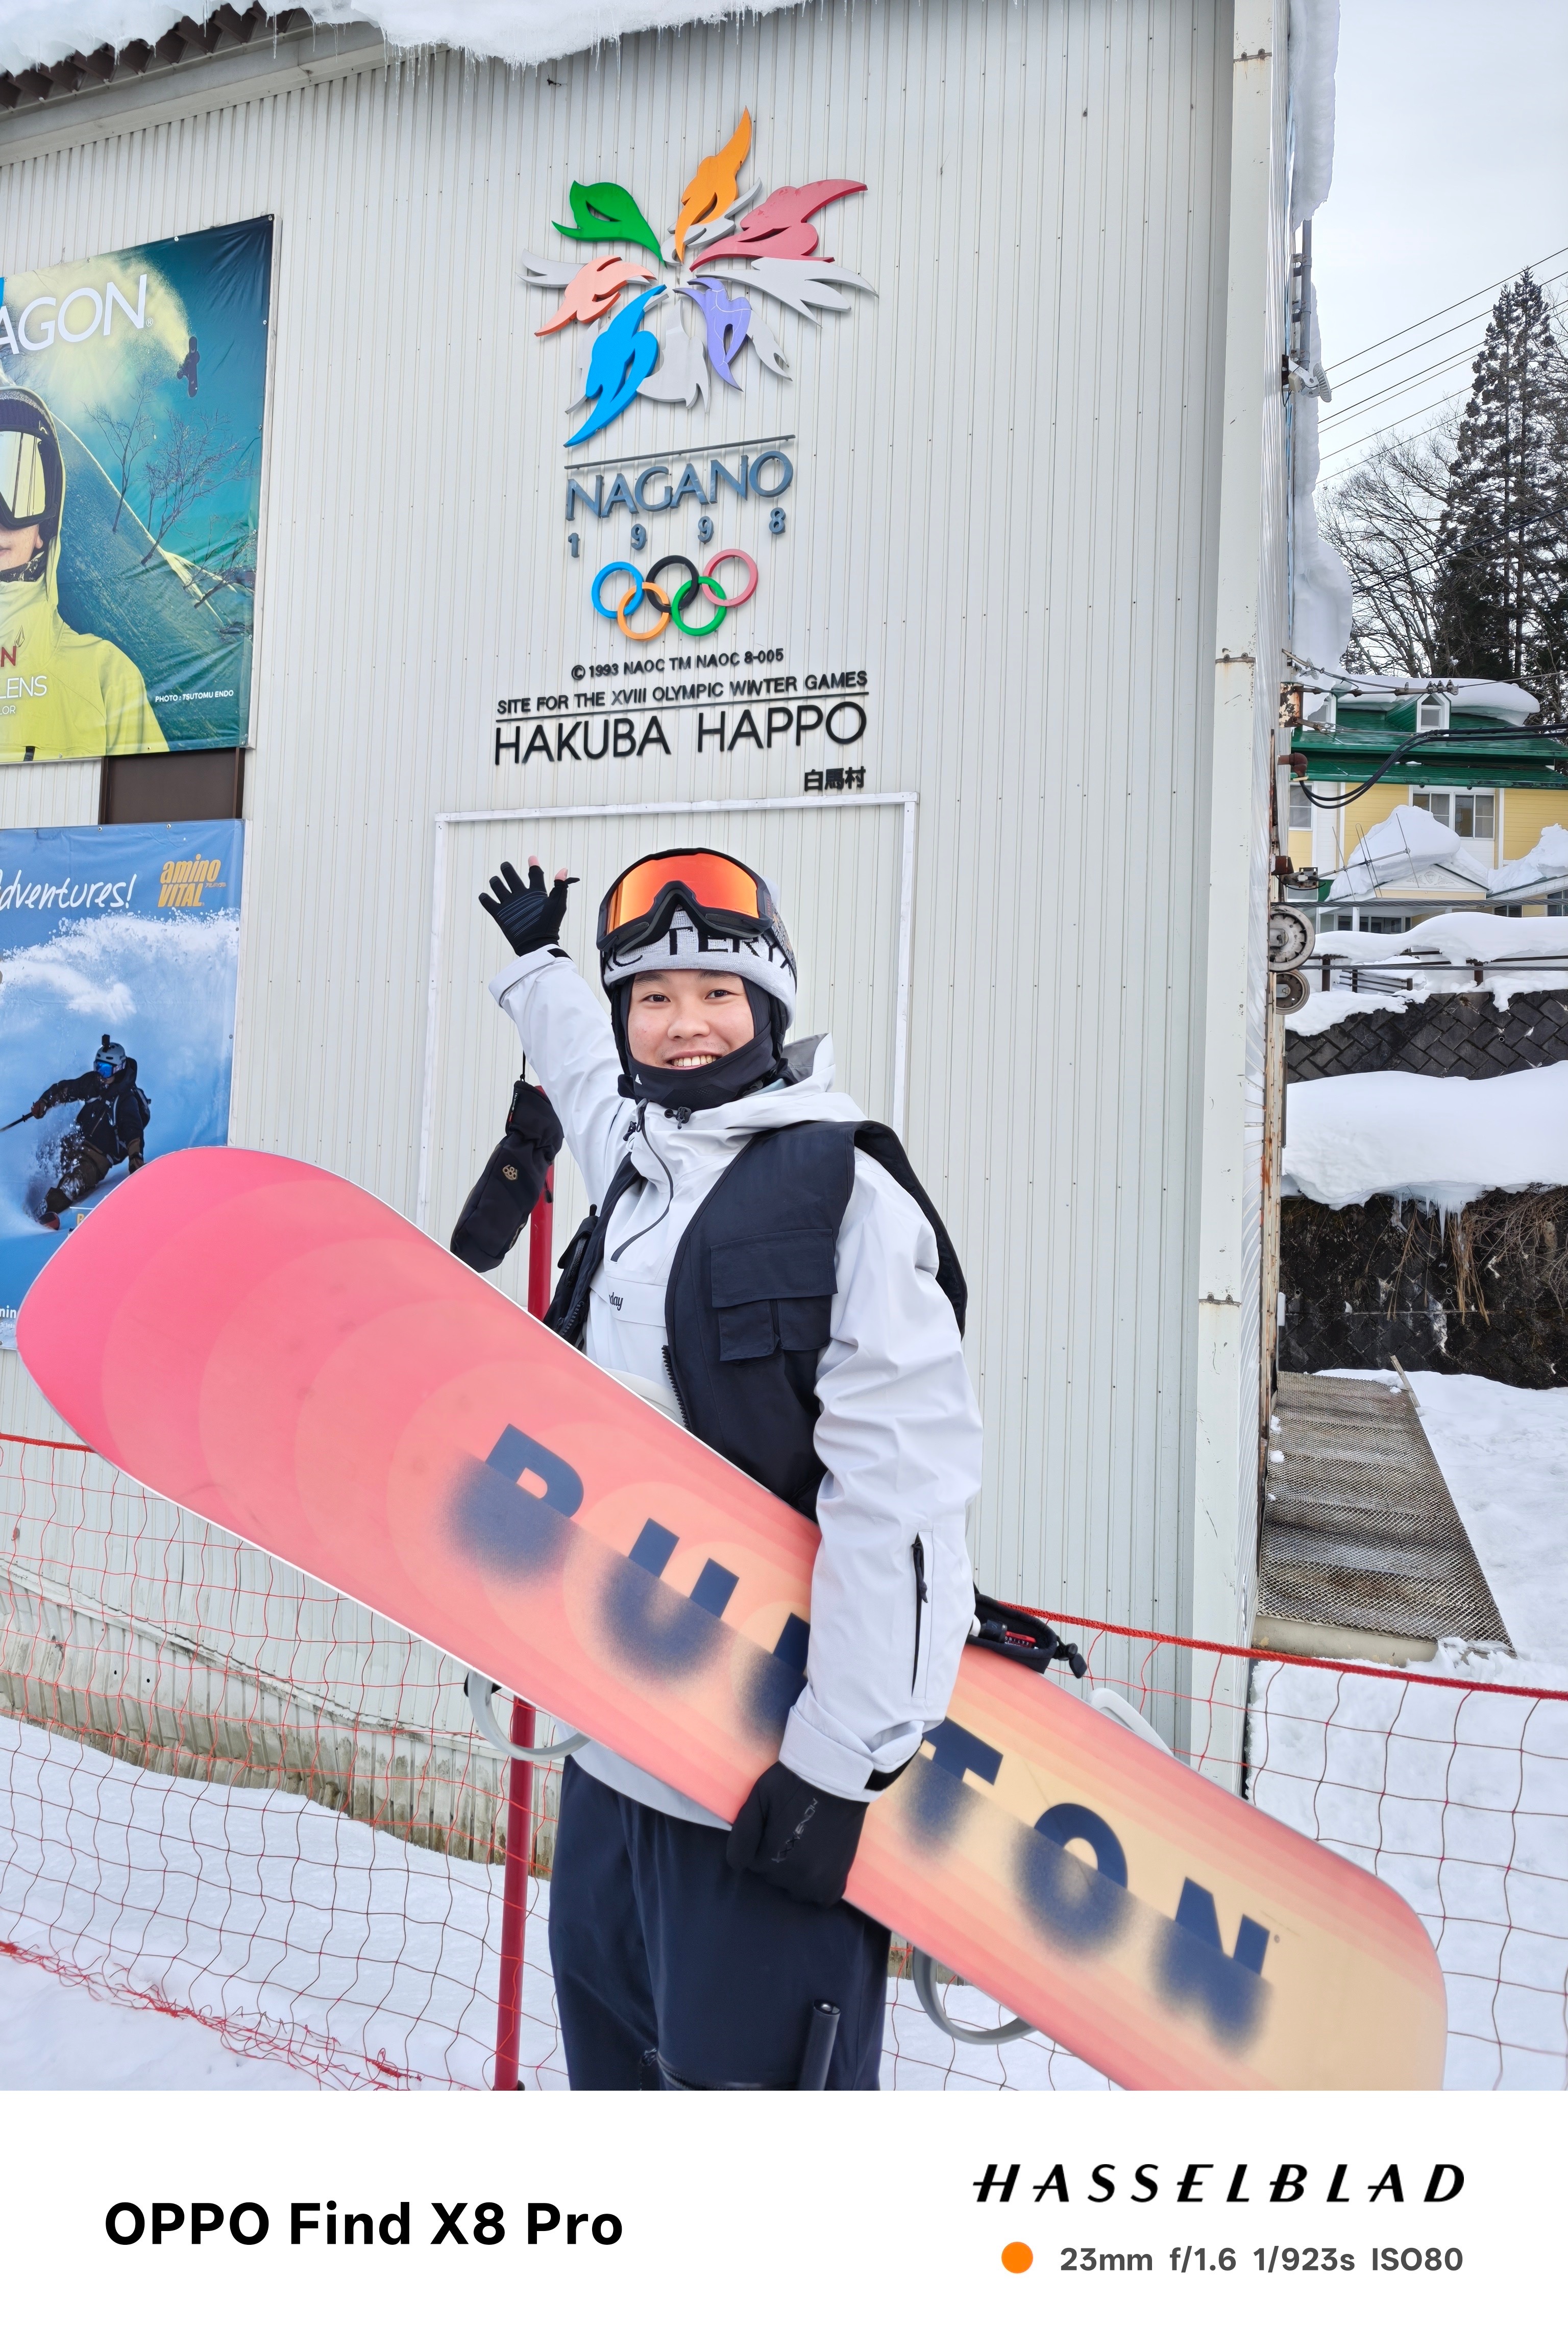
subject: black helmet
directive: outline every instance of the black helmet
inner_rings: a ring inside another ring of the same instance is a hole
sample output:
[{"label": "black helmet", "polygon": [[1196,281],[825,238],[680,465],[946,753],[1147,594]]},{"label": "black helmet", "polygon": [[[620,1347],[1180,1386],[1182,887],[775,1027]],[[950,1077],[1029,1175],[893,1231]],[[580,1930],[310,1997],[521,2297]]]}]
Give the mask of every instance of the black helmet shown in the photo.
[{"label": "black helmet", "polygon": [[15,385],[0,385],[0,528],[12,530],[36,523],[47,546],[58,530],[65,474],[58,437],[48,410],[37,397]]}]

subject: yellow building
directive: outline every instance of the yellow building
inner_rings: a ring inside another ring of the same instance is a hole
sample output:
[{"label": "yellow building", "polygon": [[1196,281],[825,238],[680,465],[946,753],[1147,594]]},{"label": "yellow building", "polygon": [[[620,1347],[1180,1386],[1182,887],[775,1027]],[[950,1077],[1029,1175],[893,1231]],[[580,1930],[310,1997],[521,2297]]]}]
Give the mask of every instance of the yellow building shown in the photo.
[{"label": "yellow building", "polygon": [[[1568,876],[1555,890],[1542,885],[1537,896],[1510,903],[1492,898],[1500,868],[1532,853],[1548,827],[1568,827],[1568,742],[1538,734],[1539,706],[1517,686],[1465,680],[1434,691],[1407,681],[1370,678],[1305,695],[1302,722],[1291,739],[1307,769],[1292,776],[1288,843],[1293,867],[1316,870],[1323,900],[1331,876],[1343,869],[1367,834],[1402,807],[1422,808],[1452,832],[1484,877],[1469,885],[1457,876],[1435,874],[1377,890],[1375,914],[1366,899],[1320,915],[1320,928],[1404,930],[1426,915],[1452,906],[1531,915],[1568,913]],[[1339,799],[1367,781],[1417,734],[1430,736],[1349,805],[1325,809],[1310,797]]]}]

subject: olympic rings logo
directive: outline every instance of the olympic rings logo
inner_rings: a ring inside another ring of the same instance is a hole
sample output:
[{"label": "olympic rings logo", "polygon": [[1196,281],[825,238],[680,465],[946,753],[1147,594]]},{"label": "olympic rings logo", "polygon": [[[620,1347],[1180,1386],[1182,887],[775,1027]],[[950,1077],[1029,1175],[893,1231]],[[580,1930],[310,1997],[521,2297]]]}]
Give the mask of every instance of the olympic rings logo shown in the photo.
[{"label": "olympic rings logo", "polygon": [[[758,585],[758,567],[750,554],[737,548],[715,552],[704,572],[688,557],[673,553],[661,558],[644,572],[629,561],[616,561],[603,566],[594,577],[590,593],[594,609],[604,618],[616,621],[624,635],[634,642],[647,642],[660,635],[672,619],[683,635],[702,638],[717,630],[728,612],[748,602]],[[718,566],[732,559],[745,567],[745,585],[728,591],[714,577]],[[601,593],[606,581],[618,574],[627,576],[632,585],[613,604],[605,604]],[[711,618],[700,623],[687,619],[686,613],[700,593],[717,608]],[[646,602],[658,614],[652,627],[638,630],[627,625]],[[687,575],[672,592],[665,592],[657,585],[659,575],[674,566]]]}]

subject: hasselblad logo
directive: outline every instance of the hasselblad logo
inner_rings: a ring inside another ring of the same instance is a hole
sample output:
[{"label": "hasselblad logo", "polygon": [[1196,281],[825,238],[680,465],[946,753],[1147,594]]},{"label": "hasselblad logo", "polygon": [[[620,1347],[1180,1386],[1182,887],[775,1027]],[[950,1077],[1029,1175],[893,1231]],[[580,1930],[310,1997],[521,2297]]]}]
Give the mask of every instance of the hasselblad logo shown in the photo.
[{"label": "hasselblad logo", "polygon": [[[864,192],[866,184],[833,178],[778,187],[764,198],[756,184],[742,194],[738,181],[751,147],[752,124],[748,110],[727,143],[704,160],[685,188],[674,226],[661,240],[632,193],[616,182],[573,183],[567,196],[572,221],[553,224],[566,239],[639,249],[659,263],[658,271],[617,250],[575,267],[524,254],[520,282],[560,297],[554,314],[534,331],[542,338],[574,326],[595,328],[571,412],[588,404],[589,415],[566,439],[568,448],[589,441],[639,398],[691,408],[709,400],[710,375],[741,391],[734,366],[749,346],[763,367],[787,380],[792,363],[760,307],[765,299],[815,325],[818,311],[847,311],[856,294],[875,294],[868,281],[820,252],[816,216],[836,200]],[[664,327],[662,344],[649,313]]]}]

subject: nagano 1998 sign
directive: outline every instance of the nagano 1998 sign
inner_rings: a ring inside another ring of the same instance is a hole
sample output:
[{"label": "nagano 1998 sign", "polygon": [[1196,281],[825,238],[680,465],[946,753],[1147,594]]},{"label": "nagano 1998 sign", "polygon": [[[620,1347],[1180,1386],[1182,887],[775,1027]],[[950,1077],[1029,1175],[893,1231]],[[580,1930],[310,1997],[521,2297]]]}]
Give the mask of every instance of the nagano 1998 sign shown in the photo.
[{"label": "nagano 1998 sign", "polygon": [[562,236],[574,242],[628,246],[650,257],[658,268],[617,251],[578,264],[523,256],[524,283],[561,297],[553,312],[535,331],[542,338],[575,325],[594,328],[574,406],[589,412],[566,439],[567,448],[586,444],[637,400],[707,407],[710,374],[739,390],[734,364],[749,348],[763,369],[788,379],[792,363],[763,310],[764,302],[809,320],[816,310],[847,310],[855,295],[874,292],[866,280],[820,253],[817,217],[833,202],[865,192],[865,183],[830,179],[779,188],[759,204],[756,186],[742,194],[738,180],[752,146],[752,119],[746,110],[728,143],[703,162],[685,188],[675,224],[662,239],[652,228],[633,194],[616,182],[573,183],[569,194],[573,222],[554,224]]},{"label": "nagano 1998 sign", "polygon": [[[766,602],[769,545],[783,539],[798,457],[784,446],[710,440],[700,448],[568,461],[564,507],[569,557],[593,556],[584,567],[581,611],[589,639],[569,678],[538,693],[504,695],[496,702],[495,763],[636,758],[674,751],[667,722],[682,712],[698,713],[689,748],[695,751],[791,749],[811,758],[858,743],[867,729],[865,669],[792,674],[785,646],[707,646],[730,615]],[[643,402],[687,411],[690,432],[712,433],[715,382],[743,400],[748,382],[793,382],[792,358],[778,338],[790,315],[815,326],[821,312],[845,312],[875,289],[819,248],[827,208],[866,190],[859,180],[821,179],[772,190],[741,186],[752,142],[749,110],[723,145],[705,157],[685,185],[672,223],[658,230],[637,192],[615,180],[573,181],[554,229],[574,250],[555,260],[524,254],[520,282],[551,301],[536,337],[574,333],[582,342],[563,446],[582,451]],[[699,555],[650,547],[647,519],[690,531]],[[862,789],[866,771],[807,769],[804,788]],[[725,536],[751,525],[759,545],[710,548],[721,499],[733,517]],[[584,258],[580,247],[611,248]]]}]

